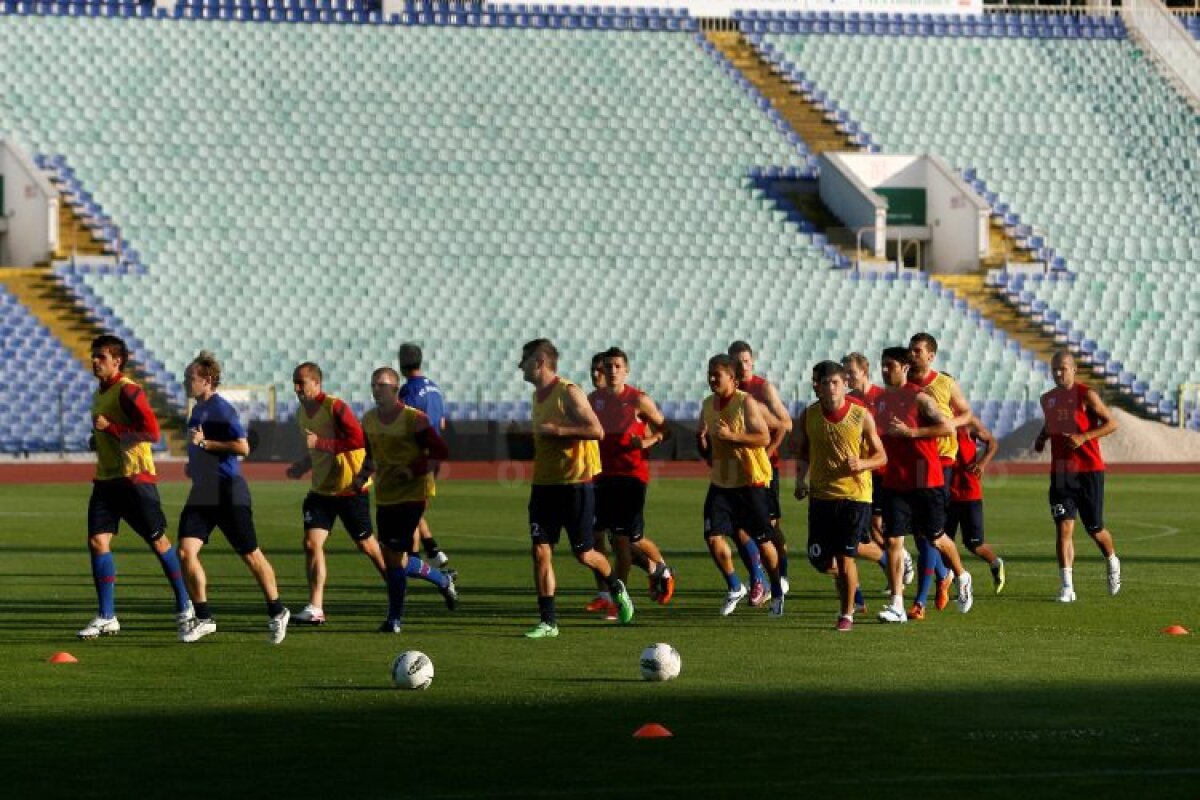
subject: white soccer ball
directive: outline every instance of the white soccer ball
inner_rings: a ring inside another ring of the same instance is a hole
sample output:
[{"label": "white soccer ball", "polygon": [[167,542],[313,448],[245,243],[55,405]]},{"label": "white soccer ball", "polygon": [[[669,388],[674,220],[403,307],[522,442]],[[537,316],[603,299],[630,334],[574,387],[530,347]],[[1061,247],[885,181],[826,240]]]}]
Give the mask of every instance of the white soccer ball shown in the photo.
[{"label": "white soccer ball", "polygon": [[669,644],[663,643],[656,643],[645,648],[642,652],[640,659],[640,668],[643,679],[650,681],[671,681],[679,675],[681,668],[681,657],[677,650]]},{"label": "white soccer ball", "polygon": [[434,677],[434,666],[432,660],[426,655],[419,651],[412,650],[404,652],[397,656],[392,665],[392,681],[397,688],[409,690],[424,690],[430,686]]}]

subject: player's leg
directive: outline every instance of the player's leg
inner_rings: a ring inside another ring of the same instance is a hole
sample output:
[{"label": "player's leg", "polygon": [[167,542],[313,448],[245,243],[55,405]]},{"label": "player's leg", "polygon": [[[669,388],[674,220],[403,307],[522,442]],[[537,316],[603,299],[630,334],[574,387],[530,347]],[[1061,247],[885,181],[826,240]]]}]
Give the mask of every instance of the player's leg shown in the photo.
[{"label": "player's leg", "polygon": [[727,616],[733,612],[742,599],[746,597],[748,592],[738,576],[734,567],[732,552],[725,537],[735,538],[739,532],[734,529],[733,523],[732,508],[727,495],[728,490],[724,490],[710,484],[707,491],[703,512],[703,531],[706,547],[714,564],[727,586],[727,593],[720,610],[721,616]]},{"label": "player's leg", "polygon": [[206,543],[213,527],[202,508],[188,505],[182,510],[179,525],[179,543],[178,550],[181,567],[188,593],[193,603],[195,614],[179,631],[179,639],[186,643],[192,643],[216,631],[216,626],[207,601],[207,585],[206,574],[200,559],[200,551]]},{"label": "player's leg", "polygon": [[155,484],[132,484],[127,495],[129,505],[124,515],[134,529],[155,555],[173,593],[175,606],[175,623],[180,634],[187,627],[194,616],[193,606],[188,595],[177,550],[172,545],[166,534],[167,522]]},{"label": "player's leg", "polygon": [[889,623],[906,623],[909,617],[904,608],[903,592],[904,588],[903,576],[904,536],[910,531],[912,522],[912,512],[908,493],[889,491],[884,494],[883,513],[883,534],[887,543],[888,573],[890,602],[878,613],[878,620]]},{"label": "player's leg", "polygon": [[418,533],[421,545],[428,560],[436,566],[441,567],[448,563],[449,557],[440,547],[437,541],[432,534],[427,521],[423,516],[418,525]]},{"label": "player's leg", "polygon": [[771,527],[771,540],[775,548],[780,576],[785,595],[790,587],[788,581],[789,576],[788,547],[786,537],[781,525],[782,515],[782,506],[780,500],[780,484],[778,468],[772,468],[772,479],[766,494],[767,504]]},{"label": "player's leg", "polygon": [[120,628],[115,611],[115,591],[116,573],[115,562],[111,547],[112,539],[119,527],[119,516],[114,504],[109,487],[104,484],[93,484],[87,511],[88,547],[92,577],[97,599],[97,615],[77,634],[80,638],[89,639],[117,633]]},{"label": "player's leg", "polygon": [[573,554],[580,563],[592,570],[594,575],[604,581],[617,608],[617,618],[621,625],[631,624],[634,613],[634,607],[624,583],[610,565],[608,559],[597,552],[594,548],[593,526],[595,518],[595,501],[594,486],[590,483],[567,486],[562,494],[564,515],[563,520]]},{"label": "player's leg", "polygon": [[[443,570],[420,558],[420,538],[418,517],[422,518],[426,504],[421,501],[396,505],[397,514],[405,514],[402,535],[406,537],[408,543],[402,544],[398,539],[394,543],[395,549],[407,548],[406,569],[406,578],[415,578],[428,582],[437,588],[449,610],[457,609],[458,597],[455,574],[452,570]],[[382,552],[386,555],[386,544]],[[385,571],[385,583],[388,578]]]},{"label": "player's leg", "polygon": [[770,510],[770,495],[768,487],[745,487],[736,491],[737,507],[734,523],[743,530],[758,544],[761,555],[763,567],[769,579],[771,599],[770,614],[773,618],[783,615],[785,593],[783,588],[779,549],[775,545],[774,540],[776,533],[771,521]]},{"label": "player's leg", "polygon": [[407,567],[410,560],[409,551],[414,549],[419,536],[418,527],[419,518],[401,504],[377,506],[378,539],[382,544],[382,553],[385,564],[385,582],[387,590],[387,616],[378,630],[384,633],[401,633],[407,588]]},{"label": "player's leg", "polygon": [[232,548],[238,555],[251,573],[264,597],[268,619],[268,643],[279,644],[284,640],[292,613],[282,604],[275,571],[258,544],[249,489],[244,479],[238,478],[231,484],[229,500],[223,506],[218,524]]},{"label": "player's leg", "polygon": [[307,606],[293,616],[293,621],[302,624],[320,625],[325,623],[325,614],[323,610],[324,592],[327,575],[325,545],[337,516],[333,498],[309,492],[303,502],[302,511],[304,528],[303,537],[303,548],[309,593]]},{"label": "player's leg", "polygon": [[555,604],[556,581],[553,566],[553,546],[559,541],[561,525],[555,490],[561,487],[534,485],[531,489],[528,510],[531,546],[530,550],[534,582],[540,619],[539,624],[525,633],[527,638],[552,638],[558,635]]},{"label": "player's leg", "polygon": [[[368,494],[361,494],[353,496],[336,498],[338,516],[357,548],[374,566],[381,578],[385,577],[387,569],[379,542],[374,533],[370,512],[370,502]],[[413,536],[417,535],[414,528]]]},{"label": "player's leg", "polygon": [[1100,472],[1080,474],[1079,507],[1079,516],[1085,530],[1095,543],[1106,560],[1109,592],[1112,596],[1120,592],[1121,585],[1121,563],[1115,552],[1115,547],[1112,535],[1105,526],[1103,516],[1104,480],[1105,473]]}]

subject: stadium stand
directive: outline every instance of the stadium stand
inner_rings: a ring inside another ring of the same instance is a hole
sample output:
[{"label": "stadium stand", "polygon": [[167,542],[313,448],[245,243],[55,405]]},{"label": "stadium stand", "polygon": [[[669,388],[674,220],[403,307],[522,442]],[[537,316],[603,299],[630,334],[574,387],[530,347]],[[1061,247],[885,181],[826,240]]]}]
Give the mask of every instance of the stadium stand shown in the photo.
[{"label": "stadium stand", "polygon": [[1194,179],[1200,159],[1200,120],[1171,90],[1124,35],[1118,18],[1027,16],[1031,21],[979,23],[972,34],[966,25],[916,25],[912,35],[767,35],[758,39],[766,55],[788,62],[847,109],[885,152],[937,152],[965,171],[1015,230],[1032,239],[1052,268],[1072,272],[1070,281],[1056,275],[998,276],[1014,300],[1052,312],[1067,342],[1112,375],[1163,421],[1175,421],[1174,389],[1180,382],[1200,380],[1198,316],[1200,297],[1187,290],[1200,243],[1200,187]]},{"label": "stadium stand", "polygon": [[[180,3],[175,19],[147,18],[145,6],[41,4],[85,13],[9,14],[0,28],[0,61],[10,88],[0,102],[0,133],[22,142],[89,204],[122,261],[114,269],[56,263],[56,273],[113,329],[136,339],[159,381],[169,388],[197,349],[214,348],[234,381],[288,386],[291,365],[308,358],[326,365],[329,389],[363,405],[370,368],[390,361],[401,338],[422,341],[457,419],[516,419],[527,415],[527,393],[514,364],[522,340],[550,335],[566,353],[565,374],[582,376],[589,354],[617,341],[632,353],[634,378],[661,400],[669,417],[692,417],[704,392],[703,361],[735,337],[751,340],[788,402],[805,402],[810,363],[855,349],[871,354],[926,328],[942,341],[942,367],[957,376],[989,425],[1002,435],[1029,419],[1048,380],[1045,365],[923,274],[853,274],[769,197],[756,178],[763,174],[811,176],[812,156],[738,73],[693,33],[695,21],[663,11],[638,13],[510,7],[492,17],[410,4],[402,25],[370,24],[373,12],[343,3]],[[1134,63],[1116,25],[1079,23],[1079,41],[1035,38],[1037,23],[989,23],[996,34],[973,72],[950,68],[956,56],[909,64],[909,48],[953,49],[967,42],[926,19],[858,19],[912,36],[780,36],[772,41],[847,109],[885,150],[936,149],[956,164],[973,166],[1031,219],[1042,220],[1035,193],[1007,184],[1038,137],[1006,134],[969,160],[971,126],[958,127],[938,88],[962,80],[1021,118],[1015,104],[1099,92],[1076,73],[1071,92],[1018,71],[1006,85],[989,62],[992,44],[1026,48],[1047,62],[1132,66],[1131,90],[1151,90],[1147,114],[1171,109],[1146,66]],[[885,92],[856,99],[850,86],[899,88],[897,70],[879,68],[880,59],[905,57],[914,98],[894,108]],[[854,56],[874,69],[871,81],[837,70],[835,50],[870,41]],[[932,113],[946,122],[927,139],[904,115]],[[846,27],[848,20],[816,18],[814,26]],[[785,30],[791,19],[751,21]]]}]

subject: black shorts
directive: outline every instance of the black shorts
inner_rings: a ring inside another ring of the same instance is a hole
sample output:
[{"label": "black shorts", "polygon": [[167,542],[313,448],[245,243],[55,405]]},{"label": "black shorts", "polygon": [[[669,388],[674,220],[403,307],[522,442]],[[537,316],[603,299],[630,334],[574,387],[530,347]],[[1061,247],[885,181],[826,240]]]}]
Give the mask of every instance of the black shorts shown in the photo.
[{"label": "black shorts", "polygon": [[647,489],[647,485],[637,478],[626,476],[599,477],[595,482],[595,529],[599,531],[609,531],[612,535],[628,537],[631,542],[637,542],[643,538],[644,528],[644,508]]},{"label": "black shorts", "polygon": [[772,467],[772,480],[768,487],[768,494],[767,498],[769,518],[773,521],[782,519],[782,508],[780,500],[780,474],[778,468]]},{"label": "black shorts", "polygon": [[1074,473],[1052,473],[1049,500],[1052,518],[1057,522],[1075,519],[1077,514],[1088,533],[1094,534],[1104,529],[1103,510],[1105,473],[1101,471]]},{"label": "black shorts", "polygon": [[573,552],[582,553],[594,547],[593,531],[595,508],[595,489],[591,482],[555,485],[532,485],[528,507],[528,516],[531,540],[536,544],[557,545],[561,532],[565,528]]},{"label": "black shorts", "polygon": [[395,553],[415,554],[417,552],[415,540],[418,525],[426,509],[426,504],[423,500],[403,503],[377,506],[376,517],[379,541]]},{"label": "black shorts", "polygon": [[306,495],[303,505],[303,521],[305,530],[317,529],[331,531],[336,521],[341,520],[352,540],[362,541],[370,537],[373,531],[371,522],[369,496],[365,494],[341,496],[322,495],[311,492]]},{"label": "black shorts", "polygon": [[255,526],[252,512],[250,491],[244,478],[240,476],[232,480],[222,480],[215,484],[199,486],[194,485],[180,515],[179,538],[195,538],[207,544],[213,528],[219,528],[237,554],[246,555],[258,549]]},{"label": "black shorts", "polygon": [[704,504],[704,535],[706,539],[715,536],[735,536],[738,530],[745,531],[750,537],[759,542],[771,541],[773,531],[769,513],[768,488],[764,486],[752,486],[733,488],[723,488],[710,484]]},{"label": "black shorts", "polygon": [[819,571],[824,572],[829,569],[834,557],[841,556],[853,557],[857,555],[858,544],[870,535],[871,511],[870,503],[845,500],[810,500],[808,515],[809,528],[808,545],[808,557],[811,564]]},{"label": "black shorts", "polygon": [[887,490],[884,488],[882,476],[873,473],[872,478],[872,497],[871,508],[873,516],[883,516],[886,500],[886,494]]},{"label": "black shorts", "polygon": [[945,509],[948,516],[951,500],[951,490],[954,467],[953,463],[949,465],[943,464],[942,468],[943,478],[943,486],[942,486]]},{"label": "black shorts", "polygon": [[984,528],[983,505],[982,499],[969,501],[951,501],[946,520],[946,534],[953,539],[958,531],[961,527],[963,544],[972,550],[984,544]]},{"label": "black shorts", "polygon": [[104,533],[118,534],[121,519],[126,521],[137,534],[148,543],[156,541],[164,535],[167,529],[167,524],[156,485],[152,483],[137,483],[125,480],[94,482],[88,508],[88,536]]},{"label": "black shorts", "polygon": [[944,534],[946,509],[944,499],[944,492],[942,487],[901,491],[889,490],[886,494],[886,502],[884,512],[884,537],[892,538],[913,534],[933,540]]}]

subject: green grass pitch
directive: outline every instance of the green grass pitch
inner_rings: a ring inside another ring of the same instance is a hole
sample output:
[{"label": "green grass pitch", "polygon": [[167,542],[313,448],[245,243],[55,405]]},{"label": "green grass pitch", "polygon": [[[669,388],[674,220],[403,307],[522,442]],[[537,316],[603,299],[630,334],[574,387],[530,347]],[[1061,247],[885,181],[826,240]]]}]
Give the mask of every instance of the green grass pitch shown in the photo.
[{"label": "green grass pitch", "polygon": [[[340,531],[331,539],[326,627],[294,628],[280,647],[266,645],[263,603],[248,573],[218,534],[204,553],[219,633],[189,647],[175,641],[168,588],[147,549],[129,532],[116,540],[120,635],[87,643],[73,635],[95,612],[84,536],[87,485],[0,488],[0,794],[9,798],[301,798],[676,798],[941,796],[968,797],[1200,797],[1200,659],[1195,636],[1165,636],[1160,629],[1176,622],[1200,633],[1200,556],[1194,515],[1200,490],[1197,476],[1110,476],[1106,511],[1124,563],[1125,585],[1119,597],[1108,597],[1101,558],[1086,536],[1077,537],[1076,605],[1052,603],[1058,580],[1043,478],[993,479],[985,502],[989,539],[1008,562],[1009,588],[994,597],[985,565],[967,556],[979,594],[974,611],[963,617],[953,606],[918,623],[891,627],[873,622],[884,581],[875,565],[860,566],[872,612],[847,635],[833,631],[836,603],[830,579],[813,573],[804,556],[805,506],[786,500],[785,525],[792,542],[792,593],[783,620],[744,606],[728,619],[716,614],[725,589],[704,553],[700,531],[702,482],[664,479],[651,487],[647,526],[679,573],[678,599],[666,608],[648,602],[641,572],[631,582],[639,616],[625,629],[583,614],[591,578],[559,547],[560,639],[529,642],[520,634],[537,620],[523,517],[528,487],[487,482],[445,482],[430,521],[460,575],[462,607],[452,615],[429,585],[412,586],[405,632],[397,637],[376,634],[386,603],[382,584]],[[278,570],[285,602],[298,611],[305,599],[298,511],[302,485],[261,483],[253,485],[262,545]],[[426,693],[391,689],[389,663],[403,649],[421,649],[434,659],[437,679]],[[656,640],[674,644],[683,655],[682,677],[666,685],[640,681],[637,655]],[[673,739],[633,740],[634,729],[650,721],[670,728]],[[176,519],[186,487],[162,486],[168,518]],[[77,655],[78,665],[50,665],[46,659],[61,649]]]}]

